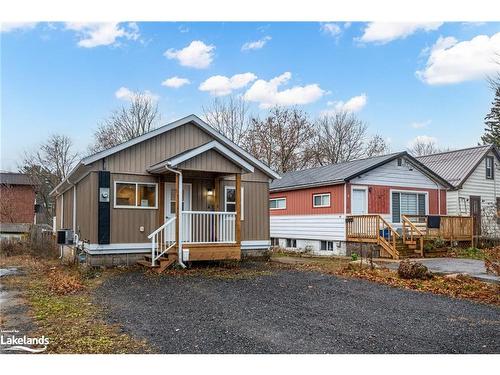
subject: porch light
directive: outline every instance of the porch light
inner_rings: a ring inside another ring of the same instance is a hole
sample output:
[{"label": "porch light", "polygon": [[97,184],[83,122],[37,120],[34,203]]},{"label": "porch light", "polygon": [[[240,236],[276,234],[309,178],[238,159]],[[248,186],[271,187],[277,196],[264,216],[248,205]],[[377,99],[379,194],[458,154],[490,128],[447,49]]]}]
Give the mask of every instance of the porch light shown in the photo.
[{"label": "porch light", "polygon": [[207,196],[213,196],[214,194],[214,192],[212,188],[208,188],[207,192]]}]

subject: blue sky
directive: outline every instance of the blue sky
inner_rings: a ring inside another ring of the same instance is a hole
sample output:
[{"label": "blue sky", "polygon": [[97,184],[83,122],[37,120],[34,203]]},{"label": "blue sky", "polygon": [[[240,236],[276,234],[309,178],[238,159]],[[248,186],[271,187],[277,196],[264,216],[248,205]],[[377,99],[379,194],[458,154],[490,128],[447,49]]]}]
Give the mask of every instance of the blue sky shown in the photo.
[{"label": "blue sky", "polygon": [[78,150],[85,151],[98,124],[113,110],[126,103],[130,91],[146,91],[157,101],[165,123],[192,113],[202,115],[202,109],[217,95],[243,95],[254,113],[263,116],[271,104],[297,105],[314,116],[343,107],[354,112],[368,124],[370,133],[388,138],[393,151],[404,149],[417,136],[433,137],[440,146],[455,148],[476,145],[483,131],[483,119],[490,107],[492,94],[484,78],[499,68],[492,60],[496,53],[500,53],[500,23],[458,23],[392,24],[370,23],[172,23],[157,23],[81,24],[46,23],[1,25],[1,169],[15,169],[24,150],[32,150],[51,133],[65,133],[72,137]]}]

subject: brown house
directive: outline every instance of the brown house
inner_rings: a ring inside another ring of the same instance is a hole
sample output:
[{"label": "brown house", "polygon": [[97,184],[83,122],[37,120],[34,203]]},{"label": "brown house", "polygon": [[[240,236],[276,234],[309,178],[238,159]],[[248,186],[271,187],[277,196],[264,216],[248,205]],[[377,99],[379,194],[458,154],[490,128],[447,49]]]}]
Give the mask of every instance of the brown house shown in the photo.
[{"label": "brown house", "polygon": [[176,261],[183,265],[185,261],[217,259],[239,259],[242,251],[259,251],[270,247],[268,207],[269,181],[280,176],[194,115],[191,115],[112,148],[82,159],[65,180],[50,193],[56,197],[56,228],[72,229],[89,259],[95,262],[104,260],[116,263],[147,256],[147,264],[152,266],[167,265]]},{"label": "brown house", "polygon": [[35,216],[35,202],[36,196],[35,187],[26,174],[3,172],[0,175],[0,231],[2,238],[6,238],[19,237],[28,232],[30,224],[34,224]]}]

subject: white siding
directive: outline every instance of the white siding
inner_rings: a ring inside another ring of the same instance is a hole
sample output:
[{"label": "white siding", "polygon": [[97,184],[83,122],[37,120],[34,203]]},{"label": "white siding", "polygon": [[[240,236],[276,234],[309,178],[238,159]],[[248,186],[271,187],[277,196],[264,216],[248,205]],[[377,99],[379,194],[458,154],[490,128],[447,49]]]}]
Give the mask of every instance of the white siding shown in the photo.
[{"label": "white siding", "polygon": [[[463,198],[466,206],[462,213],[468,215],[470,211],[469,206],[469,196],[481,196],[482,224],[482,235],[493,235],[500,236],[500,225],[497,224],[493,217],[496,204],[496,197],[500,197],[500,162],[495,157],[495,163],[496,169],[494,175],[494,179],[486,179],[485,164],[485,160],[482,161],[466,181],[458,192],[459,196]],[[494,156],[494,153],[489,153],[488,156]]]},{"label": "white siding", "polygon": [[458,200],[458,195],[459,197],[458,191],[454,190],[456,191],[447,191],[446,195],[446,199],[447,215],[459,215]]},{"label": "white siding", "polygon": [[344,241],[345,239],[345,215],[339,215],[274,215],[270,217],[270,236],[274,238],[285,238],[300,239]]},{"label": "white siding", "polygon": [[290,251],[305,252],[309,252],[315,255],[325,256],[346,255],[346,243],[343,241],[333,241],[334,250],[326,251],[321,249],[321,240],[310,240],[298,239],[296,240],[297,246],[296,248],[286,248],[286,238],[279,238],[279,246],[286,249]]},{"label": "white siding", "polygon": [[401,187],[408,187],[432,189],[436,189],[437,187],[436,183],[416,168],[409,164],[406,164],[404,159],[402,166],[397,166],[397,160],[394,160],[379,167],[364,174],[359,177],[352,180],[351,183],[356,184],[377,185]]}]

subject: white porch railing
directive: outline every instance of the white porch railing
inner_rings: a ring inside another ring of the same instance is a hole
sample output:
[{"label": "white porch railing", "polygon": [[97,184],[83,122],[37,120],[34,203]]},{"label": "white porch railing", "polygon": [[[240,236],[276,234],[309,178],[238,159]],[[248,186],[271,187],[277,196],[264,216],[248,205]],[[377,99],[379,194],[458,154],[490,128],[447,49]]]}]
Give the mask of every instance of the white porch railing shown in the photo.
[{"label": "white porch railing", "polygon": [[161,226],[149,235],[148,237],[151,241],[151,250],[152,266],[154,266],[157,259],[159,258],[169,250],[175,246],[175,224],[176,218],[174,217],[169,219]]},{"label": "white porch railing", "polygon": [[183,219],[182,224],[183,230],[183,242],[188,243],[235,243],[236,234],[235,231],[236,213],[234,212],[206,211],[182,211]]}]

